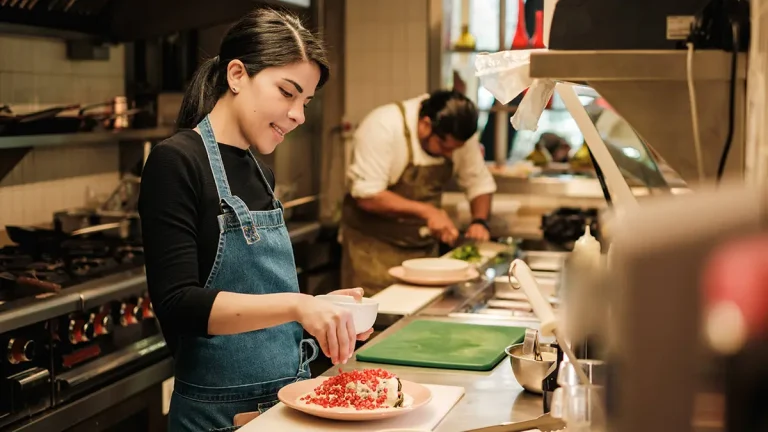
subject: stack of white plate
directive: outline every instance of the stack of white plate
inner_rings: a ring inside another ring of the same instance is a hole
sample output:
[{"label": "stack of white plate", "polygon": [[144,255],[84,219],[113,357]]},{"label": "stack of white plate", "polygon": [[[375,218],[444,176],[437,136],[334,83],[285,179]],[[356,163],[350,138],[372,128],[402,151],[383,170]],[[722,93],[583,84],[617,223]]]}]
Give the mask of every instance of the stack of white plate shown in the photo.
[{"label": "stack of white plate", "polygon": [[390,275],[408,283],[419,285],[449,285],[473,279],[479,276],[477,269],[466,261],[447,258],[418,258],[404,261],[401,266],[390,269]]},{"label": "stack of white plate", "polygon": [[417,278],[430,279],[434,278],[443,279],[459,279],[465,277],[470,267],[468,262],[462,260],[446,258],[421,258],[417,259],[406,260],[402,264],[406,276],[410,278]]}]

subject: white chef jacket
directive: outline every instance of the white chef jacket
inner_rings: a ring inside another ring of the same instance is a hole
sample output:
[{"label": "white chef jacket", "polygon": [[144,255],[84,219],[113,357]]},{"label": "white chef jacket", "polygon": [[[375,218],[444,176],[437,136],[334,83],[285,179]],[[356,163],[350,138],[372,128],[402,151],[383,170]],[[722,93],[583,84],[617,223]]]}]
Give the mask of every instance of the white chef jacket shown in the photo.
[{"label": "white chef jacket", "polygon": [[[430,96],[425,94],[403,102],[408,126],[411,133],[410,143],[406,142],[401,112],[395,104],[390,104],[379,107],[370,112],[359,125],[352,138],[353,159],[346,173],[350,192],[354,198],[366,198],[385,190],[399,180],[408,163],[407,145],[412,145],[414,165],[422,166],[446,163],[442,157],[434,157],[425,152],[419,142],[417,134],[418,115],[421,101]],[[468,200],[484,194],[495,193],[496,183],[486,165],[480,149],[477,133],[461,147],[453,152],[452,157],[454,174],[460,187],[464,190]]]}]

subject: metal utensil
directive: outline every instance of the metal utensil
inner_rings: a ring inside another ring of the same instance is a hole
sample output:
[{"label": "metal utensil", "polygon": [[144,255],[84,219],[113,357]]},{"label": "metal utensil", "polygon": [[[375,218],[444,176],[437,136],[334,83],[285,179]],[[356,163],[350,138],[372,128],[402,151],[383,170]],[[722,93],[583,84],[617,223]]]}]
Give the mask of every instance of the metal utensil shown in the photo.
[{"label": "metal utensil", "polygon": [[130,222],[127,218],[121,221],[90,226],[73,231],[69,234],[72,236],[84,235],[102,232],[112,230],[119,230],[119,236],[124,239],[128,237],[130,232]]},{"label": "metal utensil", "polygon": [[543,360],[540,349],[538,337],[538,330],[530,328],[526,329],[523,347],[523,355],[533,355],[534,360],[540,361]]},{"label": "metal utensil", "polygon": [[465,432],[523,432],[537,429],[543,432],[553,432],[563,430],[565,429],[566,425],[562,420],[552,418],[549,414],[545,414],[534,419],[520,422],[514,422],[504,423],[497,425],[470,430]]},{"label": "metal utensil", "polygon": [[0,279],[3,279],[23,285],[39,288],[45,292],[54,293],[61,291],[62,287],[61,285],[56,283],[40,280],[34,277],[24,276],[17,276],[9,272],[0,272]]}]

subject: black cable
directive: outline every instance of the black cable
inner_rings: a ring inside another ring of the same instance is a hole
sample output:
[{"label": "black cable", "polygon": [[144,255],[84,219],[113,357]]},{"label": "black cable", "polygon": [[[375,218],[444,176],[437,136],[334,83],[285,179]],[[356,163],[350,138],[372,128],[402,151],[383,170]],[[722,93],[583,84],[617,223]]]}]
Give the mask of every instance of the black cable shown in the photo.
[{"label": "black cable", "polygon": [[591,150],[587,145],[587,147],[592,164],[595,170],[596,175],[598,179],[605,199],[608,205],[608,207],[612,207],[612,201],[611,196],[606,184],[603,173]]},{"label": "black cable", "polygon": [[739,51],[739,22],[731,22],[733,40],[731,70],[731,84],[729,100],[729,123],[727,136],[718,166],[717,177],[717,182],[720,182],[724,173],[726,163],[733,139],[735,119],[735,98],[737,79],[736,79],[738,55]]}]

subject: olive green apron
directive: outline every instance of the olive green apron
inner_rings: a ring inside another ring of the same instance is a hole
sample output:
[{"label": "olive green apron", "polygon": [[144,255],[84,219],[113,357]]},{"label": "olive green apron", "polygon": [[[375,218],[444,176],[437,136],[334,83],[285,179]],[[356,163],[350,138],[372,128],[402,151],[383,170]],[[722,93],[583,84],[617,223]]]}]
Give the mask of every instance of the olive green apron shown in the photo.
[{"label": "olive green apron", "polygon": [[[438,255],[438,241],[431,236],[421,237],[420,228],[426,225],[426,221],[419,218],[392,217],[368,212],[360,208],[353,197],[347,193],[344,200],[342,212],[342,287],[364,287],[366,297],[373,295],[397,281],[388,274],[389,269],[400,265],[404,260]],[[413,143],[407,122],[404,105],[396,103],[403,117],[404,132],[408,151],[408,163],[400,178],[388,190],[410,200],[427,203],[440,208],[443,189],[453,175],[453,163],[448,159],[442,164],[436,165],[418,166],[413,163]]]}]

